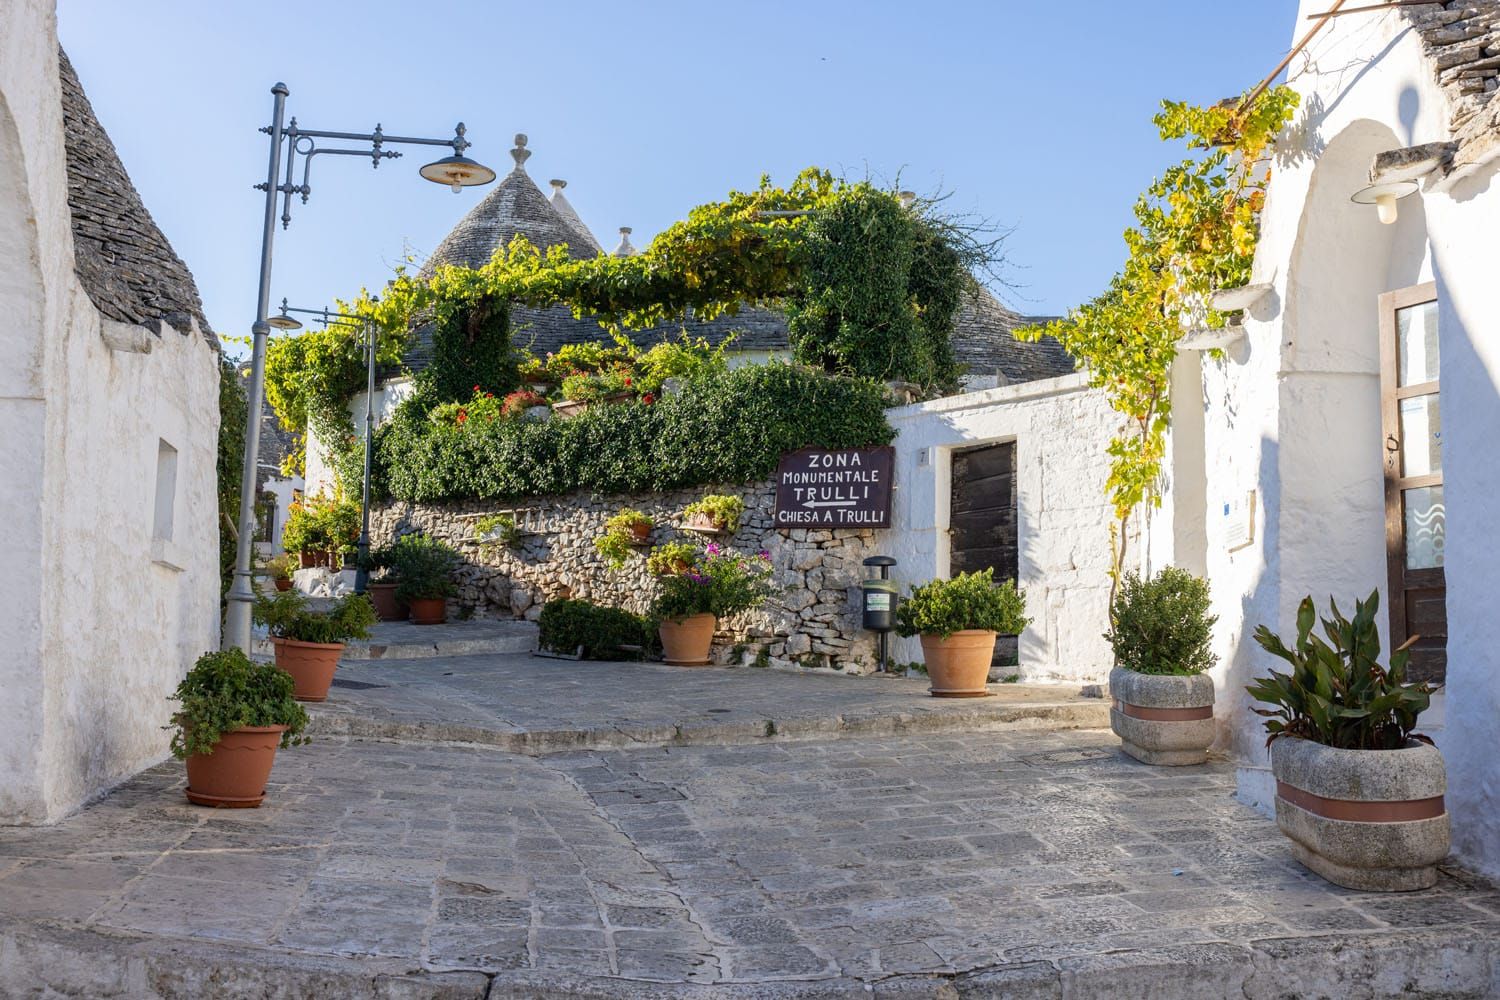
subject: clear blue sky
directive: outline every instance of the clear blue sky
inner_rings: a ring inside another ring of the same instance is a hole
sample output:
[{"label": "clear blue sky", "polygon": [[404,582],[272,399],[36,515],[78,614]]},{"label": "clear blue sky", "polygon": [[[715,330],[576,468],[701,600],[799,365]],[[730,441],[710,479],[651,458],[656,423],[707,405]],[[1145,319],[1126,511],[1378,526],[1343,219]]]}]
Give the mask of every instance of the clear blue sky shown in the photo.
[{"label": "clear blue sky", "polygon": [[[1115,0],[935,0],[922,4],[843,0],[676,0],[533,2],[202,3],[185,0],[59,0],[61,40],[148,207],[196,276],[210,321],[221,333],[244,334],[253,320],[262,196],[250,187],[264,177],[271,85],[279,79],[290,86],[289,112],[309,128],[444,136],[460,118],[468,124],[473,156],[504,172],[514,132],[530,135],[532,179],[566,178],[568,198],[608,248],[621,225],[633,225],[638,246],[696,204],[815,163],[852,176],[896,177],[917,192],[953,191],[951,204],[1017,228],[1009,243],[1016,289],[1001,294],[1024,313],[1058,313],[1100,291],[1117,267],[1133,198],[1179,152],[1157,140],[1149,119],[1164,96],[1204,103],[1242,91],[1270,71],[1292,42],[1297,0],[1268,0],[1252,5],[1184,0],[1132,3]],[[426,151],[414,147],[376,171],[352,156],[315,159],[311,204],[294,206],[293,226],[277,235],[274,298],[312,306],[384,281],[407,247],[427,253],[487,189],[454,194],[415,175]]]}]

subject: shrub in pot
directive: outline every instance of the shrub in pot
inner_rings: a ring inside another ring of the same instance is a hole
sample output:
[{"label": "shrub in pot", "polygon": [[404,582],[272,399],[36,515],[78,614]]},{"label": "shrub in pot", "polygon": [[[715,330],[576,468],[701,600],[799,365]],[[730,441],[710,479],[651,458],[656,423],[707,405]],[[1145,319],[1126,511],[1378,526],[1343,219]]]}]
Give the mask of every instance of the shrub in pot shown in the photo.
[{"label": "shrub in pot", "polygon": [[651,609],[651,617],[657,624],[665,662],[675,665],[698,666],[708,664],[718,619],[758,607],[776,592],[770,581],[772,570],[767,552],[747,557],[716,545],[709,545],[696,566],[684,574],[660,577],[657,584],[658,590]]},{"label": "shrub in pot", "polygon": [[1331,616],[1321,622],[1325,639],[1314,634],[1317,615],[1310,596],[1299,604],[1295,644],[1289,648],[1263,624],[1254,635],[1261,647],[1292,665],[1289,673],[1273,671],[1246,689],[1256,700],[1273,707],[1254,710],[1265,718],[1277,791],[1275,807],[1278,826],[1290,838],[1294,855],[1303,865],[1335,884],[1358,890],[1405,891],[1431,887],[1450,846],[1450,824],[1445,805],[1446,777],[1442,755],[1427,737],[1414,733],[1419,715],[1430,706],[1430,685],[1405,682],[1409,642],[1391,654],[1388,667],[1379,664],[1380,642],[1376,623],[1379,601],[1378,589],[1356,607],[1351,621],[1331,601]]},{"label": "shrub in pot", "polygon": [[647,559],[647,570],[655,576],[681,575],[688,572],[696,566],[700,553],[697,546],[686,542],[670,542],[656,547]]},{"label": "shrub in pot", "polygon": [[296,590],[257,597],[254,609],[256,622],[266,625],[273,640],[277,665],[293,678],[297,700],[318,702],[326,699],[338,662],[349,639],[368,637],[370,627],[377,619],[370,599],[363,595],[350,594],[338,601],[326,612],[311,611],[307,598]]},{"label": "shrub in pot", "polygon": [[707,495],[687,506],[684,511],[688,526],[696,529],[721,532],[732,534],[738,531],[745,508],[744,502],[740,497],[731,495]]},{"label": "shrub in pot", "polygon": [[298,558],[290,553],[285,553],[279,556],[266,560],[263,566],[266,575],[272,580],[276,590],[285,591],[292,589],[293,581],[293,574],[298,567]]},{"label": "shrub in pot", "polygon": [[554,652],[569,655],[579,655],[587,659],[639,659],[643,649],[652,645],[650,629],[645,619],[623,609],[598,605],[585,600],[559,599],[545,603],[538,620],[540,648]]},{"label": "shrub in pot", "polygon": [[411,620],[418,625],[443,624],[446,620],[446,599],[458,592],[451,575],[459,560],[458,553],[442,541],[420,534],[410,534],[397,539],[392,546],[392,562],[399,579],[395,596],[410,607]]},{"label": "shrub in pot", "polygon": [[992,569],[962,574],[950,580],[934,580],[920,586],[913,586],[911,594],[896,607],[896,630],[903,636],[920,636],[924,659],[931,682],[930,693],[936,697],[983,697],[988,694],[987,681],[998,634],[1019,634],[1031,620],[1024,615],[1024,596],[1010,579],[995,586]]},{"label": "shrub in pot", "polygon": [[1147,580],[1132,572],[1124,578],[1111,606],[1112,629],[1106,636],[1114,650],[1116,665],[1110,674],[1111,726],[1127,754],[1149,765],[1189,765],[1203,763],[1216,734],[1213,715],[1216,688],[1206,672],[1216,660],[1210,649],[1215,618],[1209,615],[1210,599],[1208,583],[1185,570],[1169,567]]},{"label": "shrub in pot", "polygon": [[399,581],[394,568],[394,554],[391,545],[371,550],[366,556],[361,567],[370,575],[365,587],[379,621],[404,621],[408,616],[408,608],[395,596]]},{"label": "shrub in pot", "polygon": [[185,796],[195,804],[219,807],[252,808],[261,804],[277,750],[299,743],[309,718],[294,698],[292,677],[276,666],[250,660],[240,649],[233,649],[203,654],[179,684],[172,698],[181,704],[171,717],[171,749],[174,756],[185,761],[188,779]]}]

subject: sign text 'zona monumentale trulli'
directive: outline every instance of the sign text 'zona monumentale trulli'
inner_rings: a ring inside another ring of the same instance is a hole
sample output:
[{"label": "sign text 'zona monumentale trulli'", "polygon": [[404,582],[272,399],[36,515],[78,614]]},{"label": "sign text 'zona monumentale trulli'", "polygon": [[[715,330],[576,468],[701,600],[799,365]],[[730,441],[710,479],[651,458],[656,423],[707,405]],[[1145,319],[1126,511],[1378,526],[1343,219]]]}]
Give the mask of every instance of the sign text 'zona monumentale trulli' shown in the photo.
[{"label": "sign text 'zona monumentale trulli'", "polygon": [[776,474],[775,527],[783,529],[801,527],[832,528],[889,528],[890,522],[895,448],[887,447],[831,450],[813,448],[783,455]]}]

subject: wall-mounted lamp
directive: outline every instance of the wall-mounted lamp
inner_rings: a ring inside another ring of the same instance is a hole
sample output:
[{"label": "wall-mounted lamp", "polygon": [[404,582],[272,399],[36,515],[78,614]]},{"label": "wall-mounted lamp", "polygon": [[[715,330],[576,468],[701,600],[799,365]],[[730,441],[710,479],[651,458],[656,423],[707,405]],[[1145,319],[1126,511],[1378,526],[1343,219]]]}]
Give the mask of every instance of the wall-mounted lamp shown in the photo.
[{"label": "wall-mounted lamp", "polygon": [[1351,199],[1354,203],[1366,205],[1376,205],[1380,222],[1387,225],[1394,224],[1398,219],[1397,201],[1417,192],[1419,188],[1417,183],[1409,181],[1375,184],[1356,192]]}]

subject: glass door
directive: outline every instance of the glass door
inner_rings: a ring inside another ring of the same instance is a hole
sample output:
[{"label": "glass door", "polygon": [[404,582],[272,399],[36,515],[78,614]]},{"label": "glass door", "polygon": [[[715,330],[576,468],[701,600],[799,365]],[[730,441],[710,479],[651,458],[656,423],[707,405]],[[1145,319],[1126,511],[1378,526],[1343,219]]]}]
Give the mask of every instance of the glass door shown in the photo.
[{"label": "glass door", "polygon": [[1428,283],[1381,296],[1382,416],[1385,446],[1386,524],[1391,642],[1394,648],[1417,636],[1412,648],[1411,678],[1442,682],[1445,671],[1447,638],[1444,570],[1445,512],[1439,372],[1438,309],[1435,284]]}]

